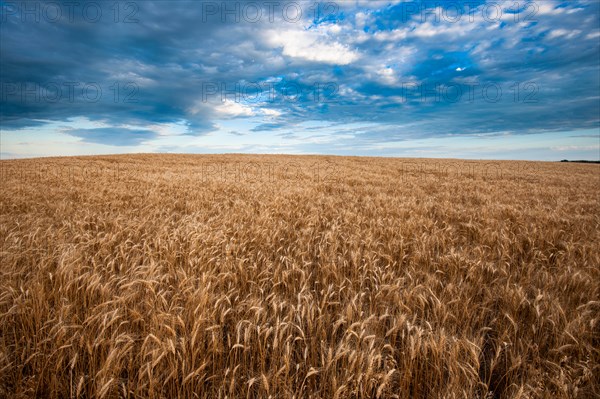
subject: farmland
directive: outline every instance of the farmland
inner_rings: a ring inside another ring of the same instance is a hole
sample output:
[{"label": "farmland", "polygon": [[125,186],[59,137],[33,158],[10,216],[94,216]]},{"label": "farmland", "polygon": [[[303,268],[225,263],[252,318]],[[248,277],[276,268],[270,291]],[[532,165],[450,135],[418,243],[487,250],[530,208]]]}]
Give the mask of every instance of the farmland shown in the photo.
[{"label": "farmland", "polygon": [[50,158],[0,161],[0,397],[113,398],[596,398],[600,393],[600,165],[568,163],[259,155],[139,155]]}]

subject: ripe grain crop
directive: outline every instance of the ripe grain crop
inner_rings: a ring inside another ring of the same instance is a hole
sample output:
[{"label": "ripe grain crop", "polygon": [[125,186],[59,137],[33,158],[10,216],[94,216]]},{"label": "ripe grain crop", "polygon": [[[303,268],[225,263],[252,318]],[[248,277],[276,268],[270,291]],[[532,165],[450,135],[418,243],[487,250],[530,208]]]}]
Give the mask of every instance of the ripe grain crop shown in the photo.
[{"label": "ripe grain crop", "polygon": [[530,162],[500,162],[344,157],[126,155],[0,161],[0,397],[98,398],[597,398],[600,394],[600,165]]}]

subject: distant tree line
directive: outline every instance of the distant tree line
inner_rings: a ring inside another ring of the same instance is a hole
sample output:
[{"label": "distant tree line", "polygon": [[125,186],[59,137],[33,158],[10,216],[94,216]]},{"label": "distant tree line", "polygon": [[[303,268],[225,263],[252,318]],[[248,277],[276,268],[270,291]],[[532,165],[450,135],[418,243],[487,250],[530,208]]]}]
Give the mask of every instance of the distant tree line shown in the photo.
[{"label": "distant tree line", "polygon": [[600,163],[600,161],[582,160],[572,160],[572,161],[564,159],[559,162],[563,162],[580,163],[596,163],[594,164]]}]

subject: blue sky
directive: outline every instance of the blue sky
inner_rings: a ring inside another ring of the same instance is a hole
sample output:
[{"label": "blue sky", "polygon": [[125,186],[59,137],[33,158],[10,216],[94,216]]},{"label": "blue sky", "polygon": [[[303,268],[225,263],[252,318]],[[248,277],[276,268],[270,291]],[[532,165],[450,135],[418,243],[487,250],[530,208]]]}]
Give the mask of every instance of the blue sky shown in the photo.
[{"label": "blue sky", "polygon": [[294,1],[82,1],[76,2],[0,1],[0,158],[145,152],[204,153],[269,153],[552,160],[600,158],[600,6],[598,1],[382,1],[350,0],[334,2]]}]

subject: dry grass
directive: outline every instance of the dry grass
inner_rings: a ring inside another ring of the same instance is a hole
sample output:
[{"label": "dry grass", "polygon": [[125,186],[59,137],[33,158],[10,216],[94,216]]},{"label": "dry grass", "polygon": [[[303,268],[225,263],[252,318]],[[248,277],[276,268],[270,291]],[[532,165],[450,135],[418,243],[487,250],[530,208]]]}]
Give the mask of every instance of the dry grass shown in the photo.
[{"label": "dry grass", "polygon": [[502,162],[493,163],[335,157],[137,155],[3,161],[0,200],[0,397],[93,398],[597,398],[600,393],[600,165]]}]

